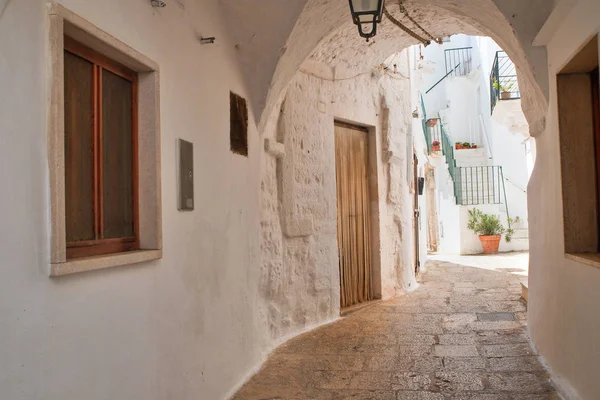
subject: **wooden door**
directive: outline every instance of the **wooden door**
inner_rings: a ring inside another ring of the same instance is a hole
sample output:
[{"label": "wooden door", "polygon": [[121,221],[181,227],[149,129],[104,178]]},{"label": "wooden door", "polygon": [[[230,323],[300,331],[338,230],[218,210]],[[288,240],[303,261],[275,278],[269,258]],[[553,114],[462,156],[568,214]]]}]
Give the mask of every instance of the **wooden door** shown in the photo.
[{"label": "wooden door", "polygon": [[368,143],[367,131],[362,128],[344,124],[336,123],[335,128],[336,173],[337,191],[337,220],[340,278],[340,303],[342,308],[373,299],[373,281],[372,276],[370,208],[368,178]]},{"label": "wooden door", "polygon": [[413,184],[414,188],[413,209],[413,217],[414,239],[414,248],[415,270],[415,274],[418,274],[420,269],[420,261],[419,224],[420,213],[419,206],[419,187],[418,164],[418,159],[416,155],[417,154],[413,154]]}]

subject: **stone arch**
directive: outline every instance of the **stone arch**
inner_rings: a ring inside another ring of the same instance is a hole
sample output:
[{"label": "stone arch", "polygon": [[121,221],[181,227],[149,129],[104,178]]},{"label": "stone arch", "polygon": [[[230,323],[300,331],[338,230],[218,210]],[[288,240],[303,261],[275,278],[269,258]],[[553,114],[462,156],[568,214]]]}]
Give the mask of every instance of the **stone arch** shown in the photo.
[{"label": "stone arch", "polygon": [[[332,84],[357,74],[372,77],[370,73],[391,55],[419,42],[404,33],[387,19],[378,29],[378,35],[368,43],[361,39],[350,19],[347,0],[308,0],[287,40],[283,53],[277,53],[278,60],[268,91],[260,81],[267,75],[271,55],[263,54],[261,71],[251,64],[244,70],[253,101],[254,112],[260,116],[260,131],[265,140],[266,157],[262,159],[261,182],[263,209],[262,231],[261,292],[265,299],[261,313],[273,341],[299,332],[309,326],[335,317],[340,289],[333,284],[338,263],[335,222],[329,213],[335,208],[335,182],[330,164],[318,171],[296,170],[294,160],[305,159],[304,151],[320,149],[331,154],[334,124],[335,112],[316,110],[317,104],[326,109],[318,92],[331,94]],[[431,33],[446,36],[458,33],[492,36],[520,68],[519,75],[523,106],[532,128],[544,126],[535,121],[543,121],[547,106],[546,93],[546,59],[544,51],[521,45],[529,40],[519,38],[517,32],[492,0],[457,0],[452,4],[439,0],[415,0],[405,4],[413,16]],[[408,188],[385,183],[378,195],[386,197],[385,221],[381,222],[379,237],[389,241],[380,246],[387,250],[380,255],[379,275],[387,273],[381,294],[385,298],[415,282],[409,266],[411,240],[402,240],[402,233],[408,230],[406,203]],[[400,121],[399,125],[410,125],[402,119],[411,112],[399,101],[391,105],[399,92],[387,93],[379,86],[380,92],[361,91],[371,96],[360,104],[376,104],[381,116],[371,109],[370,120],[351,120],[376,128],[386,140],[377,150],[387,159],[381,160],[382,182],[393,182],[391,176],[403,177],[408,140],[390,141],[386,131],[407,133],[397,126],[384,126],[381,121]],[[325,210],[302,206],[310,202],[297,202],[296,180],[312,179],[315,172],[319,174],[318,187],[319,199]],[[260,35],[238,47],[243,63],[253,45],[258,49]],[[398,16],[400,10],[393,0],[388,1],[390,11]],[[313,118],[321,125],[308,127],[305,122]],[[282,286],[282,282],[291,282],[295,278],[299,285]],[[317,90],[308,90],[318,82],[326,82]],[[292,291],[303,294],[297,298],[285,294]]]},{"label": "stone arch", "polygon": [[[506,51],[517,67],[522,95],[522,108],[531,128],[531,136],[537,136],[544,128],[544,118],[547,107],[548,82],[545,49],[535,48],[531,44],[535,35],[551,11],[551,5],[546,2],[535,1],[521,7],[523,13],[504,15],[503,9],[515,9],[502,0],[463,0],[452,2],[441,0],[414,0],[406,5],[427,30],[439,34],[449,35],[459,33],[478,34],[491,37]],[[263,131],[269,119],[277,113],[277,105],[281,100],[287,86],[303,62],[319,51],[334,50],[347,47],[349,42],[356,43],[360,39],[348,15],[348,3],[344,0],[308,0],[288,38],[271,80],[268,90],[257,89],[265,93],[255,93],[254,111],[260,123],[260,130]],[[369,43],[355,49],[355,61],[364,57],[381,63],[388,55],[418,42],[405,34],[384,17],[377,36]],[[388,7],[397,13],[394,2],[388,1]]]}]

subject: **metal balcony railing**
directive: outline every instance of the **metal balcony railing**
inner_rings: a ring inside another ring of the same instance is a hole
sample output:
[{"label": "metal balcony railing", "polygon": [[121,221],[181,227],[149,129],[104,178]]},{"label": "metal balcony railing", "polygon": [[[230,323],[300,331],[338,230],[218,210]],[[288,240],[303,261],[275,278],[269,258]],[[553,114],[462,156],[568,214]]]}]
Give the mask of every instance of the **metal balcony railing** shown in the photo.
[{"label": "metal balcony railing", "polygon": [[429,155],[433,152],[442,150],[442,142],[441,119],[437,118],[432,118],[430,119],[424,120],[424,129],[427,145]]},{"label": "metal balcony railing", "polygon": [[499,100],[506,100],[517,99],[521,98],[517,77],[515,65],[504,51],[497,51],[490,75],[490,82],[491,108],[492,114],[496,105]]},{"label": "metal balcony railing", "polygon": [[445,50],[445,54],[446,74],[453,76],[464,76],[469,74],[472,70],[472,47],[465,47],[459,48],[449,49]]},{"label": "metal balcony railing", "polygon": [[471,167],[457,167],[455,170],[455,177],[457,181],[457,203],[463,205],[501,204],[503,204],[504,194],[505,193],[503,172],[501,166],[473,166]]}]

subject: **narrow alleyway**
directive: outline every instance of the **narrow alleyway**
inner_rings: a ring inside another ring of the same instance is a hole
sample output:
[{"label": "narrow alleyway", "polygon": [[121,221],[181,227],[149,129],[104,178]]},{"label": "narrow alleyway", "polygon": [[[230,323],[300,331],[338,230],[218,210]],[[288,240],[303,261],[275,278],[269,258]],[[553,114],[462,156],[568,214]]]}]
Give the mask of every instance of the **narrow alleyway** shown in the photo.
[{"label": "narrow alleyway", "polygon": [[235,399],[382,399],[441,400],[445,399],[534,400],[557,399],[546,373],[530,347],[526,331],[526,307],[520,298],[519,277],[510,273],[433,260],[421,277],[419,290],[395,299],[374,304],[334,323],[293,339],[274,352],[261,370],[236,394]]}]

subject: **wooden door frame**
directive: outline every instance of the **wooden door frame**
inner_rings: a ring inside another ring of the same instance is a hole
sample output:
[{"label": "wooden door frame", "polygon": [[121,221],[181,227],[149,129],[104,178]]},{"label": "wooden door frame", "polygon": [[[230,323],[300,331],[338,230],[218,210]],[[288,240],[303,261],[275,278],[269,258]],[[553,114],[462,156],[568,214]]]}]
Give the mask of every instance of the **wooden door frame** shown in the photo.
[{"label": "wooden door frame", "polygon": [[414,248],[414,256],[415,264],[414,268],[415,276],[419,273],[420,269],[420,243],[419,215],[419,189],[418,158],[416,153],[413,148],[413,183],[414,187],[413,206],[413,226],[414,242],[413,240]]},{"label": "wooden door frame", "polygon": [[[335,157],[335,126],[338,125],[343,127],[357,129],[365,131],[367,135],[367,160],[369,172],[367,179],[370,191],[370,195],[371,241],[371,254],[372,270],[373,292],[373,300],[382,299],[382,293],[381,265],[380,226],[379,186],[378,185],[379,167],[377,161],[377,153],[379,146],[377,139],[377,132],[374,126],[338,118],[334,118],[332,122],[333,134],[332,140],[333,144],[333,155],[334,177],[336,168]],[[339,274],[339,260],[336,266]]]},{"label": "wooden door frame", "polygon": [[[590,80],[592,95],[592,106],[593,122],[594,140],[596,163],[596,203],[598,222],[597,220],[598,228],[598,232],[600,232],[600,77],[599,75],[600,71],[597,66],[593,71],[590,72]],[[600,235],[598,235],[598,250],[600,250]]]}]

